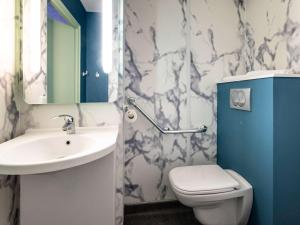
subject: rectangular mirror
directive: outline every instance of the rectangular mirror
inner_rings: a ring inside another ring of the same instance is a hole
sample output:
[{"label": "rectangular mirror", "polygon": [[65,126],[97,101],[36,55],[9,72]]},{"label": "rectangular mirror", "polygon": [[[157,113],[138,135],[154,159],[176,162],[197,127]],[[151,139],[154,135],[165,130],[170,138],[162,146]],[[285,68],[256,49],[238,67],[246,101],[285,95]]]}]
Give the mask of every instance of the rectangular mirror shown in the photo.
[{"label": "rectangular mirror", "polygon": [[27,103],[32,104],[70,104],[79,103],[112,102],[116,100],[118,73],[112,68],[113,54],[113,4],[112,0],[23,0],[23,80],[24,98]]}]

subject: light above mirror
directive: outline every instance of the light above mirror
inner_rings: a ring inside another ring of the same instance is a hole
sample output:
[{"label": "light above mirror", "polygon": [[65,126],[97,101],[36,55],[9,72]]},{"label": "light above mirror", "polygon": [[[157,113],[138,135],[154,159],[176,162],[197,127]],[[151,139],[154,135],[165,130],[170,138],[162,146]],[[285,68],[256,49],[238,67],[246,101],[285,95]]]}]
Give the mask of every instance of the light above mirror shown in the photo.
[{"label": "light above mirror", "polygon": [[0,0],[0,27],[3,29],[0,29],[0,39],[1,37],[0,46],[0,78],[9,74],[9,75],[14,74],[15,68],[15,28],[14,24],[15,10],[15,1]]},{"label": "light above mirror", "polygon": [[30,69],[31,73],[35,74],[39,72],[40,68],[41,60],[40,53],[41,55],[41,47],[40,43],[41,31],[40,26],[41,28],[41,1],[31,1],[29,2],[30,14],[29,21],[27,21],[31,24],[30,29],[30,34],[29,32],[30,38],[30,43],[29,43],[31,51],[30,52]]},{"label": "light above mirror", "polygon": [[102,22],[102,30],[103,28],[102,37],[102,63],[103,71],[106,73],[110,73],[112,68],[112,38],[113,40],[112,33],[113,29],[112,24],[112,0],[102,0],[103,15]]}]

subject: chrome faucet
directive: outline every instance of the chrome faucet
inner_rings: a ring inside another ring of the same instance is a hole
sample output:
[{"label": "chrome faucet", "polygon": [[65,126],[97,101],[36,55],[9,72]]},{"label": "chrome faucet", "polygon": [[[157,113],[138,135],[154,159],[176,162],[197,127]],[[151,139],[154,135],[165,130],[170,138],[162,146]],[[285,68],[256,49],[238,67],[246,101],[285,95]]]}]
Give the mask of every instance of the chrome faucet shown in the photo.
[{"label": "chrome faucet", "polygon": [[74,117],[70,115],[64,114],[60,115],[57,116],[53,118],[55,119],[60,118],[64,118],[65,123],[62,128],[62,130],[67,132],[67,134],[75,134],[75,124]]}]

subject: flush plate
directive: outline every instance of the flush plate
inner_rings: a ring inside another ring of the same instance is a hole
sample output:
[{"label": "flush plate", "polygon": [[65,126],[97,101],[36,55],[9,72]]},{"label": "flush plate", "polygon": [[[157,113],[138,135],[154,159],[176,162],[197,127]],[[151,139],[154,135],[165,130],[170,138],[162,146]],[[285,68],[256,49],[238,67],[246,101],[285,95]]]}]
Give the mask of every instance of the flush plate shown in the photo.
[{"label": "flush plate", "polygon": [[244,88],[242,89],[230,89],[230,108],[236,109],[238,110],[251,111],[251,88]]}]

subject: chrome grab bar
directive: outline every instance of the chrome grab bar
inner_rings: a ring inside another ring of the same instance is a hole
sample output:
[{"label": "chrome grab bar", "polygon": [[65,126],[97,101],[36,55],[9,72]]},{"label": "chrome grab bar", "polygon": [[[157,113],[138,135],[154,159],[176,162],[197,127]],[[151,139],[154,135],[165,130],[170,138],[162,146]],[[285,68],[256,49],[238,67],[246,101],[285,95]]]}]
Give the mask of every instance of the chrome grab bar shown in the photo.
[{"label": "chrome grab bar", "polygon": [[203,125],[203,126],[197,129],[192,129],[174,130],[170,130],[169,128],[165,128],[165,129],[160,127],[148,114],[144,112],[142,108],[137,104],[136,103],[134,98],[127,98],[127,100],[128,104],[133,106],[144,116],[148,119],[150,123],[156,127],[161,133],[166,134],[175,134],[192,133],[203,133],[207,131],[207,126]]}]

